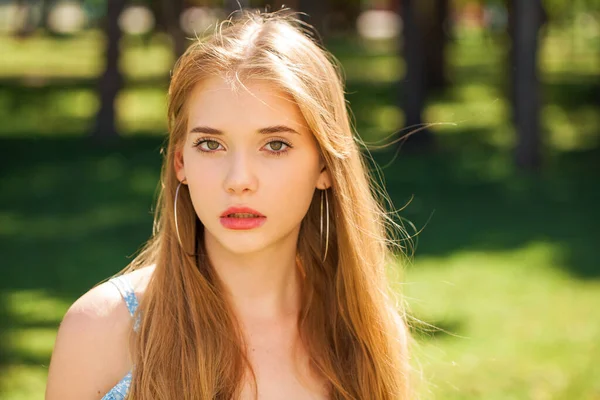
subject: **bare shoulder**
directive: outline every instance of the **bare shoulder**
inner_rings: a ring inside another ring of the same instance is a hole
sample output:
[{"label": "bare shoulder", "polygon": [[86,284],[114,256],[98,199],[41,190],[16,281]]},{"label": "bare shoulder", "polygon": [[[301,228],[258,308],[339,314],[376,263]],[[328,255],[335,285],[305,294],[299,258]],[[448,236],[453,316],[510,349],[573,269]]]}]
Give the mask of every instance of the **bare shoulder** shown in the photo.
[{"label": "bare shoulder", "polygon": [[[59,328],[49,368],[46,395],[46,400],[91,399],[99,399],[131,369],[131,361],[129,355],[129,337],[132,327],[132,319],[119,292],[111,282],[104,282],[85,293],[73,303],[66,313]],[[126,274],[138,297],[142,297],[154,267],[146,267]]]}]

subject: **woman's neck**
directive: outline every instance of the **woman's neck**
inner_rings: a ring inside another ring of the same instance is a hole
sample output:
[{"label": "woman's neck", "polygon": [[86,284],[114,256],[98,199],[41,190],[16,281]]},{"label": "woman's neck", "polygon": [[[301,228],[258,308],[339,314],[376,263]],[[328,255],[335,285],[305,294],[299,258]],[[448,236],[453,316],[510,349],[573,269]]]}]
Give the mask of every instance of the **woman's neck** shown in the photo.
[{"label": "woman's neck", "polygon": [[232,306],[241,322],[247,321],[258,322],[275,322],[297,316],[300,308],[300,300],[302,276],[296,262],[296,241],[287,241],[273,245],[258,252],[240,254],[233,253],[224,248],[211,235],[205,235],[206,250],[211,262],[223,284]]}]

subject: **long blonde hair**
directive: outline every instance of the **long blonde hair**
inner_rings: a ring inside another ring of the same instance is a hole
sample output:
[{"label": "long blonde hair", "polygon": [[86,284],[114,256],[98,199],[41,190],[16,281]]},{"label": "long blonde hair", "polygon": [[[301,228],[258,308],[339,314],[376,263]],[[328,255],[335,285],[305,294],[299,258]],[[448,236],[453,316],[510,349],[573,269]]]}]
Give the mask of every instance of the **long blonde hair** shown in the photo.
[{"label": "long blonde hair", "polygon": [[383,195],[369,173],[359,146],[361,142],[353,130],[346,104],[341,70],[333,57],[310,37],[310,33],[288,9],[272,13],[247,11],[218,25],[210,36],[191,45],[175,64],[168,94],[169,139],[164,161],[153,236],[139,254],[121,274],[152,264],[156,267],[139,307],[142,317],[141,329],[132,338],[132,359],[135,364],[129,399],[234,399],[239,397],[246,372],[251,371],[256,394],[256,380],[247,358],[240,328],[223,294],[223,287],[204,250],[203,226],[195,214],[187,187],[181,187],[177,203],[178,225],[182,246],[177,239],[174,211],[175,192],[178,184],[174,168],[174,153],[186,137],[186,102],[192,89],[202,80],[215,75],[227,78],[235,85],[251,79],[259,79],[271,83],[292,96],[315,137],[332,179],[329,195],[330,232],[327,259],[322,262],[323,244],[320,240],[320,199],[317,192],[301,225],[296,258],[305,272],[301,311],[298,319],[299,335],[306,349],[314,372],[328,383],[331,399],[382,400],[412,399],[408,345],[410,339],[403,310],[393,295],[386,277],[386,266],[395,261],[394,240],[390,240],[388,228],[399,228],[386,213],[378,197]]}]

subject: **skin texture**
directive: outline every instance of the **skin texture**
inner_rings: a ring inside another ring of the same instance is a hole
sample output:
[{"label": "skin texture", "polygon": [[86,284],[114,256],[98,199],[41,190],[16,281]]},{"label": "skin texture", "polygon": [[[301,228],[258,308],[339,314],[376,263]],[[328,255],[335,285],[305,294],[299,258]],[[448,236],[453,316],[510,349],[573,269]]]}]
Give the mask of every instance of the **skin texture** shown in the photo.
[{"label": "skin texture", "polygon": [[[195,87],[187,103],[188,121],[186,138],[176,153],[175,164],[178,179],[188,186],[192,202],[198,217],[205,227],[205,245],[212,263],[226,286],[242,322],[267,322],[293,315],[298,308],[298,275],[295,261],[297,242],[301,221],[307,212],[316,189],[327,189],[331,183],[328,171],[320,157],[317,141],[307,126],[299,109],[289,96],[269,83],[262,81],[245,82],[245,88],[235,90],[221,77],[213,77]],[[247,206],[267,216],[266,223],[255,229],[243,231],[230,230],[220,224],[220,214],[231,206]],[[258,133],[261,129],[285,125],[297,132]],[[222,134],[191,132],[200,126],[220,130]],[[215,142],[198,143],[205,138]]]}]

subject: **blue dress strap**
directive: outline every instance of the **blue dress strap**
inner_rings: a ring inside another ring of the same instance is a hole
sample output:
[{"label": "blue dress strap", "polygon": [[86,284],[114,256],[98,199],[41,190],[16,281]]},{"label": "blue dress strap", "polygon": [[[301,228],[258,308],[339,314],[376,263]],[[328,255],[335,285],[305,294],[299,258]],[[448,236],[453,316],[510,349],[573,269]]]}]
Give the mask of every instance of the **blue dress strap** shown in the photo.
[{"label": "blue dress strap", "polygon": [[131,316],[134,317],[134,327],[133,327],[136,332],[139,330],[140,322],[140,315],[135,313],[139,304],[133,288],[128,278],[123,275],[122,275],[111,278],[109,281],[117,288],[124,300]]},{"label": "blue dress strap", "polygon": [[[123,298],[130,314],[134,319],[134,329],[137,333],[139,329],[140,323],[140,317],[139,312],[136,313],[139,304],[133,288],[128,278],[123,275],[111,278],[108,282],[110,282],[116,287]],[[131,384],[132,376],[132,371],[129,371],[111,390],[102,397],[102,400],[124,400],[128,393]]]},{"label": "blue dress strap", "polygon": [[124,400],[128,394],[131,383],[132,376],[132,372],[130,371],[107,393],[103,396],[101,400]]}]

